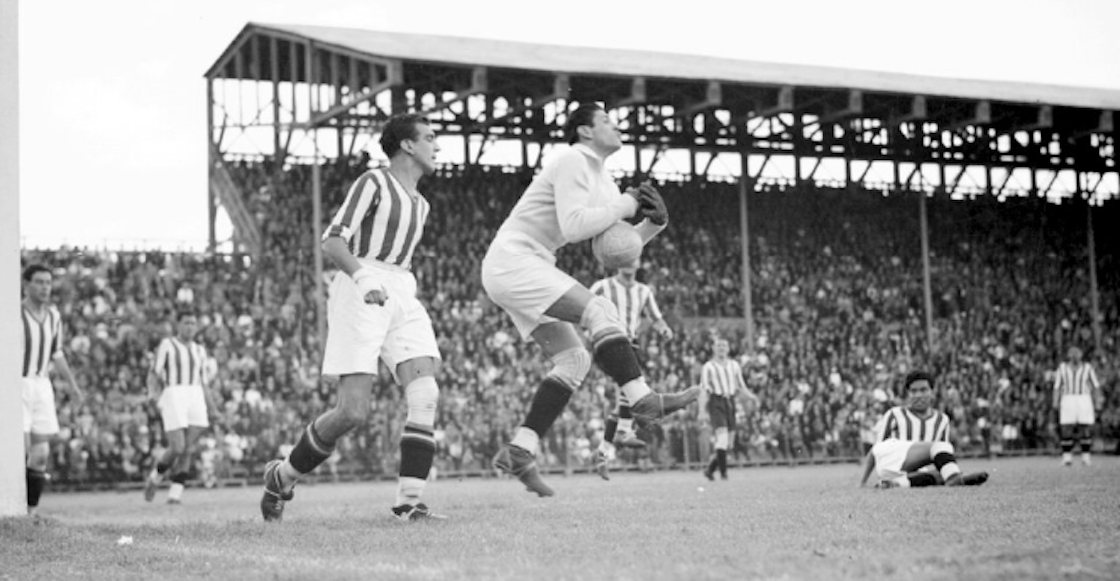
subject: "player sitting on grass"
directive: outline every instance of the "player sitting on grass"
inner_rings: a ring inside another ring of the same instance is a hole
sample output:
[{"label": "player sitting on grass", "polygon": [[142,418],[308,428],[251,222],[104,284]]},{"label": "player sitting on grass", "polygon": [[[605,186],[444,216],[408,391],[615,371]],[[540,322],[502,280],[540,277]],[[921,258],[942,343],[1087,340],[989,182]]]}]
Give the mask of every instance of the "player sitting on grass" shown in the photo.
[{"label": "player sitting on grass", "polygon": [[863,475],[860,485],[864,487],[873,469],[879,478],[878,487],[884,488],[944,485],[981,485],[989,478],[986,472],[963,474],[955,458],[953,445],[949,441],[949,417],[931,406],[933,383],[932,377],[926,372],[912,372],[904,380],[907,405],[891,407],[876,426],[877,440],[865,458]]}]

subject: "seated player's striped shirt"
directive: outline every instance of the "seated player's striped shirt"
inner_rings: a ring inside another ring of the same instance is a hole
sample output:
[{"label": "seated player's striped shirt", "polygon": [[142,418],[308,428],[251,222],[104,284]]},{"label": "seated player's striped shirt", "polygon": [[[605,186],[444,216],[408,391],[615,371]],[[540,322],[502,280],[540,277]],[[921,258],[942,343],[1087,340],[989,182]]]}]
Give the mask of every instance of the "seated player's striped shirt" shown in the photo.
[{"label": "seated player's striped shirt", "polygon": [[22,371],[22,377],[48,377],[52,358],[62,350],[62,325],[60,313],[54,306],[48,306],[44,311],[41,319],[37,317],[25,306],[22,310],[23,346]]},{"label": "seated player's striped shirt", "polygon": [[193,341],[185,343],[175,337],[169,337],[162,340],[157,350],[155,365],[155,370],[167,385],[203,385],[206,378],[205,369],[206,355],[204,347],[198,343]]},{"label": "seated player's striped shirt", "polygon": [[612,276],[595,282],[589,290],[594,294],[603,296],[612,302],[616,307],[624,323],[626,334],[632,341],[637,337],[643,312],[656,321],[662,319],[662,315],[654,299],[652,290],[648,285],[635,281],[629,285],[625,284],[616,277]]},{"label": "seated player's striped shirt", "polygon": [[1099,387],[1099,383],[1093,367],[1087,361],[1074,366],[1067,362],[1060,365],[1055,377],[1054,390],[1059,391],[1061,396],[1070,395],[1092,395],[1092,390]]},{"label": "seated player's striped shirt", "polygon": [[409,269],[415,248],[422,236],[424,225],[430,211],[430,205],[423,196],[413,195],[391,175],[387,168],[366,171],[352,185],[346,198],[323,235],[323,240],[333,236],[341,237],[347,243],[352,254],[360,260],[371,259]]},{"label": "seated player's striped shirt", "polygon": [[925,419],[920,418],[904,406],[895,406],[888,410],[879,421],[876,430],[879,441],[890,439],[915,442],[948,442],[950,421],[948,417],[939,410],[933,409],[931,414]]},{"label": "seated player's striped shirt", "polygon": [[728,357],[723,361],[710,360],[703,365],[701,377],[701,386],[709,395],[732,398],[740,388],[746,389],[741,368],[738,362]]}]

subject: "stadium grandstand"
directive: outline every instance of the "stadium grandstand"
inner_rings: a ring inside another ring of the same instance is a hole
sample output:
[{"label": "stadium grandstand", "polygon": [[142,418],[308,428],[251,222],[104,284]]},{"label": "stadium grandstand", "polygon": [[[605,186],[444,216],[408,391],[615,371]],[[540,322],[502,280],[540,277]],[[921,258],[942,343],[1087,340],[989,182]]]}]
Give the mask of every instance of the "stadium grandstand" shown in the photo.
[{"label": "stadium grandstand", "polygon": [[[414,267],[444,355],[436,466],[443,472],[482,473],[519,418],[546,364],[481,292],[478,264],[494,232],[551,149],[559,144],[566,114],[577,102],[600,101],[620,122],[626,143],[617,177],[626,184],[652,177],[668,203],[672,226],[646,250],[641,277],[652,286],[677,338],[641,337],[646,366],[657,390],[676,390],[696,382],[713,334],[728,338],[760,403],[744,410],[732,459],[741,463],[848,461],[862,454],[877,415],[897,398],[906,371],[925,366],[938,375],[937,396],[967,454],[1053,452],[1059,440],[1051,400],[1052,375],[1068,345],[1082,345],[1107,387],[1096,435],[1098,449],[1120,447],[1120,303],[1120,239],[1110,224],[1120,223],[1115,113],[1120,107],[1119,91],[939,78],[632,51],[565,47],[324,27],[248,23],[207,71],[210,249],[207,253],[24,250],[24,261],[41,261],[57,271],[56,301],[67,321],[70,362],[92,394],[84,405],[59,402],[64,434],[52,459],[60,481],[76,484],[139,482],[159,445],[158,414],[144,398],[144,380],[156,343],[170,332],[169,312],[186,303],[201,312],[201,338],[214,359],[220,406],[198,476],[209,482],[247,477],[296,441],[303,422],[330,405],[331,391],[319,378],[326,270],[316,241],[351,179],[380,160],[375,141],[380,123],[396,112],[424,112],[442,138],[447,164],[421,185],[433,209]],[[545,463],[552,470],[587,470],[608,409],[607,379],[593,373],[547,441]],[[323,471],[338,478],[393,475],[401,405],[377,405],[370,424],[347,438]],[[653,428],[649,456],[626,458],[635,465],[667,467],[703,463],[710,435],[692,411]],[[583,245],[560,256],[564,268],[586,284],[603,274]],[[379,399],[396,403],[401,393],[383,378]],[[221,215],[234,226],[231,241],[216,239]]]}]

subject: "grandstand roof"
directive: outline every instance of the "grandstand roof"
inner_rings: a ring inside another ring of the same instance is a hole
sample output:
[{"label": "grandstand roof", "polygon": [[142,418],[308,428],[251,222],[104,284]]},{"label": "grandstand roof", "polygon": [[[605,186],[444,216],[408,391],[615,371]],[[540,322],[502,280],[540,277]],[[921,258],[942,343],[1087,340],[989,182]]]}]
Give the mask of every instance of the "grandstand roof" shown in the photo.
[{"label": "grandstand roof", "polygon": [[920,95],[1025,104],[1108,110],[1120,110],[1120,91],[1095,88],[949,78],[898,73],[779,63],[646,51],[563,46],[495,40],[304,25],[249,23],[226,51],[207,72],[208,77],[230,78],[236,75],[226,55],[240,47],[242,37],[258,33],[287,36],[374,57],[447,65],[482,66],[531,71],[667,79],[717,81],[750,85],[770,85],[836,89],[841,88],[904,95]]}]

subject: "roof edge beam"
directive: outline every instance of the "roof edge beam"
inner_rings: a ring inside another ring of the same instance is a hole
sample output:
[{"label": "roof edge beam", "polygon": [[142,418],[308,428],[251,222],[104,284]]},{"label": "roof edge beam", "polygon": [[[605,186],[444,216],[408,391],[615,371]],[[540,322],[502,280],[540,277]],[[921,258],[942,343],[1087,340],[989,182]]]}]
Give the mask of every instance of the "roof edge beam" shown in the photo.
[{"label": "roof edge beam", "polygon": [[384,91],[402,83],[403,77],[403,64],[399,61],[394,61],[389,65],[387,79],[373,86],[368,90],[356,95],[345,103],[341,103],[312,116],[311,120],[307,122],[306,127],[311,128],[317,127],[360,104],[373,99]]},{"label": "roof edge beam", "polygon": [[845,108],[827,113],[821,116],[818,121],[823,124],[830,123],[851,117],[860,116],[864,113],[863,102],[863,91],[856,89],[850,89],[848,96],[848,103]]},{"label": "roof edge beam", "polygon": [[1077,140],[1086,136],[1094,134],[1108,134],[1113,132],[1115,127],[1113,112],[1110,110],[1101,111],[1097,126],[1092,129],[1071,133],[1068,139]]},{"label": "roof edge beam", "polygon": [[899,115],[893,115],[889,117],[889,124],[895,126],[910,122],[923,121],[927,119],[928,113],[926,97],[923,95],[917,95],[912,98],[911,103],[910,112]]},{"label": "roof edge beam", "polygon": [[1011,132],[1025,131],[1032,131],[1042,129],[1048,129],[1053,127],[1053,110],[1051,105],[1043,105],[1038,108],[1038,112],[1036,121],[1032,123],[1026,123],[1012,126],[1010,129]]},{"label": "roof edge beam", "polygon": [[494,117],[475,123],[474,127],[480,129],[486,129],[505,119],[510,119],[528,110],[535,109],[552,102],[569,97],[570,83],[570,76],[566,73],[556,74],[553,83],[553,88],[552,93],[538,97],[533,97],[528,104],[520,104],[507,110],[505,114],[499,117]]},{"label": "roof edge beam", "polygon": [[474,66],[472,70],[471,84],[465,88],[456,91],[454,97],[450,99],[442,101],[429,108],[423,109],[420,113],[427,114],[431,114],[441,112],[456,103],[475,95],[486,93],[489,88],[488,68],[483,66]]},{"label": "roof edge beam", "polygon": [[782,113],[789,113],[795,111],[795,90],[793,86],[789,85],[785,85],[779,89],[777,101],[776,105],[758,111],[754,117],[772,117]]},{"label": "roof edge beam", "polygon": [[698,113],[721,106],[723,102],[722,93],[722,86],[720,82],[712,80],[708,82],[704,99],[687,105],[678,112],[679,116],[690,118]]},{"label": "roof edge beam", "polygon": [[635,77],[631,83],[631,91],[630,96],[608,104],[608,109],[614,109],[636,105],[641,105],[647,103],[648,99],[646,77]]},{"label": "roof edge beam", "polygon": [[955,131],[964,127],[973,126],[980,126],[990,124],[992,119],[991,114],[991,102],[986,99],[978,101],[975,105],[973,115],[967,118],[962,118],[954,120],[939,129],[943,131]]}]

